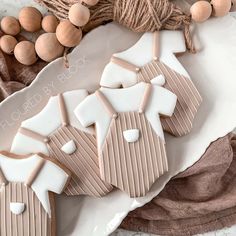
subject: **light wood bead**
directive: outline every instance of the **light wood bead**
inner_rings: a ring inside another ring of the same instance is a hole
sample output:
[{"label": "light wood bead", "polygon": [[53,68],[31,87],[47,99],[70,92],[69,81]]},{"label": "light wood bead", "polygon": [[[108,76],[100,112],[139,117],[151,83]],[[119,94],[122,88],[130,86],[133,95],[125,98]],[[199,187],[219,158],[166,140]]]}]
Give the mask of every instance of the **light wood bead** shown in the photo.
[{"label": "light wood bead", "polygon": [[55,33],[56,31],[56,29],[59,23],[58,19],[53,15],[48,15],[44,17],[42,21],[42,28],[45,32],[50,33]]},{"label": "light wood bead", "polygon": [[191,6],[190,11],[192,18],[195,22],[203,22],[207,20],[211,15],[212,11],[212,7],[210,3],[206,1],[198,1]]},{"label": "light wood bead", "polygon": [[229,12],[231,8],[231,0],[212,0],[211,2],[213,10],[212,15],[217,17],[221,17],[227,15]]},{"label": "light wood bead", "polygon": [[10,16],[6,16],[2,18],[1,23],[1,30],[6,34],[14,36],[20,33],[21,28],[19,22],[15,17]]},{"label": "light wood bead", "polygon": [[32,32],[36,32],[40,30],[41,28],[42,15],[40,12],[40,11],[33,7],[25,7],[21,9],[19,15],[19,21],[22,27],[25,31]]},{"label": "light wood bead", "polygon": [[83,2],[90,6],[92,6],[96,5],[99,1],[100,0],[83,0]]},{"label": "light wood bead", "polygon": [[47,62],[53,61],[55,59],[62,56],[64,51],[64,47],[58,41],[55,33],[45,33],[41,35],[40,35],[36,41],[35,44],[35,49],[38,56],[43,60]]},{"label": "light wood bead", "polygon": [[231,0],[231,2],[232,2],[230,11],[232,12],[236,11],[236,0]]},{"label": "light wood bead", "polygon": [[73,47],[77,46],[80,42],[82,37],[82,31],[80,28],[76,28],[69,20],[62,20],[57,27],[56,31],[56,35],[58,40],[63,46],[68,47]]},{"label": "light wood bead", "polygon": [[86,25],[89,20],[90,16],[90,12],[88,8],[85,6],[79,3],[76,3],[71,6],[69,10],[69,15],[68,15],[70,22],[76,26],[80,27]]},{"label": "light wood bead", "polygon": [[32,42],[28,41],[21,41],[15,46],[14,53],[16,59],[22,64],[26,65],[30,65],[34,64],[37,60],[37,57],[34,45]]},{"label": "light wood bead", "polygon": [[1,37],[0,46],[1,46],[1,50],[5,53],[10,55],[13,54],[15,46],[16,46],[17,42],[17,41],[13,36],[9,35],[5,35]]}]

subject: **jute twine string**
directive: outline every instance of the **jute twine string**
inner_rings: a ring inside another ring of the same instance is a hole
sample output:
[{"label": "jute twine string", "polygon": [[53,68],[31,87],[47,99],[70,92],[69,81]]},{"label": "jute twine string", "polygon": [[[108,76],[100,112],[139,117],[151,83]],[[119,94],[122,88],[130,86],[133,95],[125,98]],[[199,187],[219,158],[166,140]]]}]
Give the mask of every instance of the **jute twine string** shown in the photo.
[{"label": "jute twine string", "polygon": [[[187,15],[173,3],[168,0],[101,0],[94,6],[89,8],[91,13],[90,22],[82,29],[86,32],[106,22],[115,21],[123,25],[136,32],[152,32],[163,29],[172,30],[182,29],[184,33],[187,48],[193,53],[195,53],[195,49],[191,37],[190,29],[191,17]],[[68,18],[68,13],[70,6],[81,0],[37,0],[61,20]]]}]

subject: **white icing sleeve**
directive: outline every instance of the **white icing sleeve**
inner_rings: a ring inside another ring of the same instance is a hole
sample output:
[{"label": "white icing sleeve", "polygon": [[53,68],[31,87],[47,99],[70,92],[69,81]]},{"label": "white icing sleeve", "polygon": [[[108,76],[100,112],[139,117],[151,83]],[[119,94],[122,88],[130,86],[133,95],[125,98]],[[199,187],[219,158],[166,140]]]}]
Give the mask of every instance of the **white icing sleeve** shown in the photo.
[{"label": "white icing sleeve", "polygon": [[95,94],[91,94],[93,95],[88,96],[83,102],[78,105],[74,112],[76,116],[79,120],[81,124],[85,127],[95,124],[96,132],[96,136],[99,149],[102,145],[104,141],[109,128],[110,123],[112,119],[111,115],[107,112],[102,103],[97,97]]},{"label": "white icing sleeve", "polygon": [[43,189],[43,185],[50,191],[55,193],[60,194],[62,193],[68,180],[69,176],[62,168],[53,162],[47,160],[43,168],[34,182],[34,184],[42,185],[42,187]]},{"label": "white icing sleeve", "polygon": [[99,107],[98,100],[95,94],[92,94],[84,99],[76,108],[74,111],[75,114],[77,118],[82,125],[82,126],[87,127],[95,123],[96,121],[96,115],[98,111],[98,105]]},{"label": "white icing sleeve", "polygon": [[149,106],[150,106],[151,108],[152,106],[156,113],[157,112],[162,115],[170,117],[173,113],[176,105],[177,100],[177,96],[173,93],[166,89],[165,88],[154,85],[153,87],[152,98]]},{"label": "white icing sleeve", "polygon": [[125,87],[123,88],[129,87],[137,83],[136,73],[133,72],[121,67],[122,66],[117,65],[112,62],[111,62],[107,64],[103,72],[100,82],[100,86],[105,87],[114,88]]},{"label": "white icing sleeve", "polygon": [[11,152],[14,153],[21,155],[24,155],[32,153],[42,153],[46,155],[49,155],[49,152],[46,144],[44,143],[31,138],[20,133],[17,133],[13,140],[11,148]]},{"label": "white icing sleeve", "polygon": [[51,211],[50,206],[48,195],[48,191],[53,192],[59,194],[61,194],[65,187],[69,178],[69,175],[60,167],[54,163],[50,161],[46,161],[46,162],[37,177],[34,181],[31,187],[32,187],[43,206],[49,214],[50,215],[51,215]]},{"label": "white icing sleeve", "polygon": [[160,107],[159,114],[161,114],[165,116],[171,117],[173,115],[175,108],[177,100],[177,96],[173,93],[165,89],[163,92],[163,98],[164,100]]}]

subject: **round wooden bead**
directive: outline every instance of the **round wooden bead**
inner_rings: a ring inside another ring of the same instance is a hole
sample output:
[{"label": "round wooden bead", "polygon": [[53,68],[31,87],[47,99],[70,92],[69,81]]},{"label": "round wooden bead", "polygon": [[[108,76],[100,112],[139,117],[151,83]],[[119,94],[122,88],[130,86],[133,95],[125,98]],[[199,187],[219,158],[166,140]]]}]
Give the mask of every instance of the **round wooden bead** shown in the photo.
[{"label": "round wooden bead", "polygon": [[191,6],[190,11],[192,18],[195,22],[203,22],[207,20],[211,15],[212,11],[212,7],[210,3],[206,1],[198,1]]},{"label": "round wooden bead", "polygon": [[5,35],[1,37],[1,43],[0,41],[1,50],[5,53],[11,55],[9,54],[13,54],[15,46],[16,46],[17,42],[17,41],[13,36],[9,35]]},{"label": "round wooden bead", "polygon": [[41,35],[40,35],[36,41],[35,44],[35,49],[38,56],[43,60],[47,62],[53,61],[55,59],[63,55],[64,49],[64,48],[58,41],[55,33],[45,33]]},{"label": "round wooden bead", "polygon": [[42,15],[40,12],[40,11],[33,7],[25,7],[21,9],[19,15],[19,21],[24,30],[30,32],[35,32],[40,30],[41,28]]},{"label": "round wooden bead", "polygon": [[6,16],[2,18],[1,23],[1,30],[6,34],[14,36],[20,33],[21,28],[19,23],[17,19],[14,17],[10,16]]},{"label": "round wooden bead", "polygon": [[93,6],[97,4],[99,0],[83,0],[83,2],[90,6]]},{"label": "round wooden bead", "polygon": [[76,3],[71,6],[69,10],[69,19],[71,22],[73,24],[79,27],[84,26],[88,22],[90,17],[90,13],[89,9],[85,6],[79,3]]},{"label": "round wooden bead", "polygon": [[221,17],[227,15],[229,13],[231,6],[231,0],[212,0],[211,2],[213,10],[212,14],[217,17]]},{"label": "round wooden bead", "polygon": [[22,64],[26,65],[30,65],[34,64],[37,60],[37,57],[34,45],[32,42],[28,41],[21,41],[15,46],[14,53],[16,59]]},{"label": "round wooden bead", "polygon": [[56,31],[56,35],[59,42],[64,46],[69,47],[73,47],[77,46],[80,42],[82,37],[82,32],[80,28],[76,28],[69,20],[62,20],[57,27]]},{"label": "round wooden bead", "polygon": [[42,21],[42,29],[46,32],[51,33],[55,33],[56,31],[56,29],[59,23],[58,19],[53,15],[48,15],[44,17]]},{"label": "round wooden bead", "polygon": [[232,3],[230,11],[232,11],[232,12],[236,11],[236,0],[231,0]]}]

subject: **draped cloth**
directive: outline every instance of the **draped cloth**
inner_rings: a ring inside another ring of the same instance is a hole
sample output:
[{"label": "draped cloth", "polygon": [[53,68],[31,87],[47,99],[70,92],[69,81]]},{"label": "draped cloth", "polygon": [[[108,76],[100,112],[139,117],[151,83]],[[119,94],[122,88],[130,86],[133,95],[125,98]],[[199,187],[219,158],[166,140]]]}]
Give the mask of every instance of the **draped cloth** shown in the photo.
[{"label": "draped cloth", "polygon": [[[22,89],[27,86],[34,80],[38,73],[46,64],[47,63],[40,60],[37,61],[34,65],[28,66],[23,65],[18,62],[13,55],[8,55],[4,53],[0,50],[0,102],[2,101],[10,95],[15,92]],[[3,35],[1,31],[0,32],[0,37]]]},{"label": "draped cloth", "polygon": [[137,209],[129,214],[120,227],[128,230],[139,231],[162,235],[167,235],[184,236],[202,233],[219,229],[236,224],[236,134],[228,134],[228,135],[213,142],[208,148],[205,153],[198,162],[183,172],[174,177],[165,187],[162,192],[149,203],[142,207]]}]

